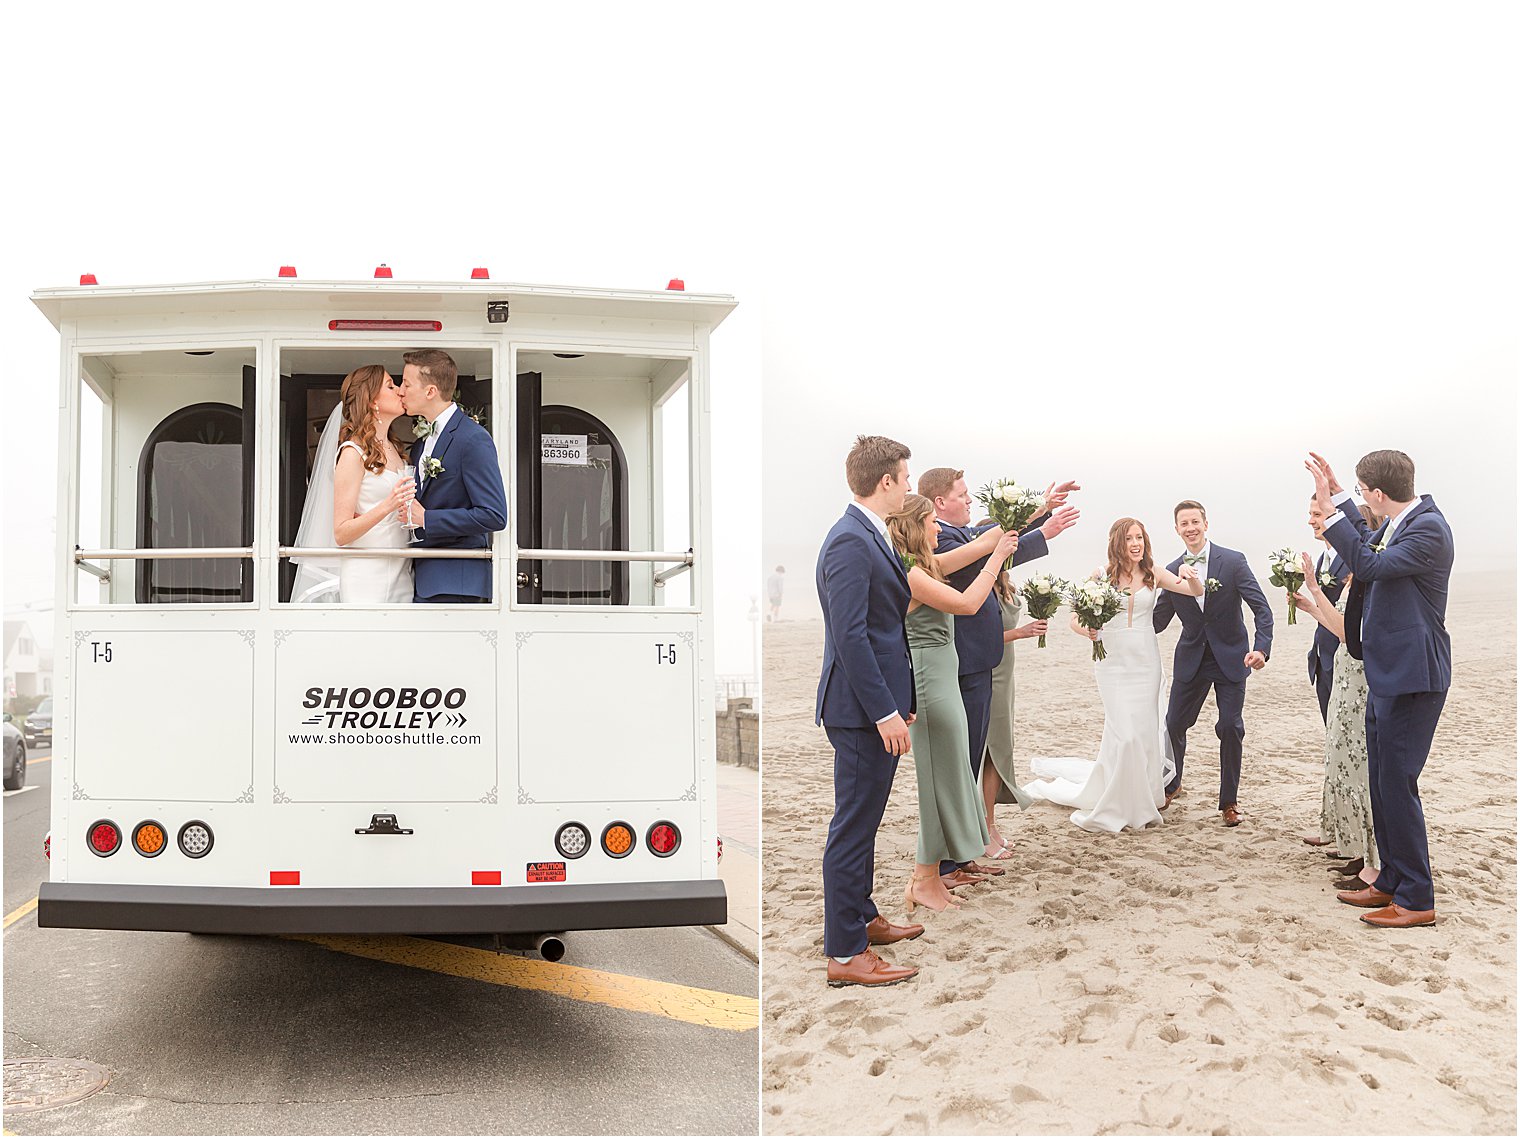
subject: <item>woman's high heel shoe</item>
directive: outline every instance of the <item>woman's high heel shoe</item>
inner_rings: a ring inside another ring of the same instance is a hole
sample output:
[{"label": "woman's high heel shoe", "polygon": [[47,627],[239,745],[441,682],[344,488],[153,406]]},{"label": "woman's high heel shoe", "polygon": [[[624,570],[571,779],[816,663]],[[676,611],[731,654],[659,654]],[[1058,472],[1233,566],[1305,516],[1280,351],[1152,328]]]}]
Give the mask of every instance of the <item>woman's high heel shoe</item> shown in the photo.
[{"label": "woman's high heel shoe", "polygon": [[922,905],[936,912],[943,912],[947,909],[957,910],[961,907],[952,900],[947,900],[943,905],[936,905],[931,902],[918,899],[914,890],[914,884],[921,882],[929,882],[938,877],[937,871],[931,871],[928,875],[919,876],[916,871],[905,888],[904,895],[904,904],[909,917],[917,906]]}]

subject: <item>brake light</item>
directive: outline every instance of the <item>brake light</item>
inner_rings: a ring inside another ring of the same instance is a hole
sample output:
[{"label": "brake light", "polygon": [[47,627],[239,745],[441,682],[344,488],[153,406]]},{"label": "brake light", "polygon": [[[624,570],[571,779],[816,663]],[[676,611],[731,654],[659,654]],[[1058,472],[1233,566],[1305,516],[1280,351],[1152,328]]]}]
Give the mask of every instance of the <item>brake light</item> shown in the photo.
[{"label": "brake light", "polygon": [[133,845],[137,852],[145,857],[155,857],[163,851],[167,843],[167,837],[163,829],[157,822],[145,821],[138,824],[133,833]]},{"label": "brake light", "polygon": [[601,836],[601,843],[604,850],[610,857],[619,858],[627,856],[634,847],[634,834],[627,824],[619,822],[607,825]]},{"label": "brake light", "polygon": [[107,857],[115,853],[121,844],[121,833],[117,825],[108,820],[101,820],[93,823],[88,832],[88,843],[92,851],[98,856]]},{"label": "brake light", "polygon": [[653,853],[660,857],[668,857],[676,851],[680,844],[680,834],[678,828],[667,820],[652,824],[646,836],[646,844]]},{"label": "brake light", "polygon": [[360,331],[442,331],[442,322],[434,320],[381,319],[337,319],[330,321],[328,326],[331,331],[347,330]]}]

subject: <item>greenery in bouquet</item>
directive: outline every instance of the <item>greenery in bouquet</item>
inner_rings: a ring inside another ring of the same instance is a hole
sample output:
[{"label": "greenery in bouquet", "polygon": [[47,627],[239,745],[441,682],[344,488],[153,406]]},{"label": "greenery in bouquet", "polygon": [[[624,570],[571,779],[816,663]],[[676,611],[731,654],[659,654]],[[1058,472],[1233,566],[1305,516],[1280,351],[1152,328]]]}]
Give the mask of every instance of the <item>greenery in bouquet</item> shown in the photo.
[{"label": "greenery in bouquet", "polygon": [[[1289,546],[1269,554],[1269,566],[1271,571],[1270,582],[1274,587],[1285,589],[1290,595],[1296,594],[1304,582],[1304,576],[1301,555]],[[1288,624],[1296,624],[1297,609],[1290,599],[1288,609]]]},{"label": "greenery in bouquet", "polygon": [[[1030,521],[1045,511],[1045,497],[1042,493],[1007,479],[998,479],[977,491],[976,498],[984,507],[988,515],[1001,530],[1021,531]],[[1014,562],[1011,554],[1002,567],[1010,570]]]},{"label": "greenery in bouquet", "polygon": [[[1090,578],[1070,585],[1065,598],[1075,614],[1080,625],[1088,629],[1099,630],[1124,607],[1126,595],[1112,584],[1107,576]],[[1097,661],[1105,659],[1107,654],[1101,638],[1093,642],[1092,660]]]},{"label": "greenery in bouquet", "polygon": [[[1053,616],[1063,602],[1065,593],[1070,587],[1070,583],[1047,572],[1035,574],[1025,580],[1019,590],[1020,596],[1025,600],[1028,613],[1034,620],[1047,620]],[[1038,639],[1038,648],[1046,648],[1046,634],[1041,634]]]}]

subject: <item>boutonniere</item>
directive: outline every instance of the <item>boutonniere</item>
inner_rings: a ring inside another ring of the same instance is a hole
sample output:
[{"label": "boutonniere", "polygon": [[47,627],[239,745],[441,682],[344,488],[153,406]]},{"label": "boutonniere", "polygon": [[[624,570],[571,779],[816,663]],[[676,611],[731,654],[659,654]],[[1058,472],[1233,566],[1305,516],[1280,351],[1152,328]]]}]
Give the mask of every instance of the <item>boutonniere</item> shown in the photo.
[{"label": "boutonniere", "polygon": [[425,416],[418,415],[413,418],[414,437],[418,439],[424,439],[433,434],[436,429],[436,425],[427,420]]},{"label": "boutonniere", "polygon": [[1337,578],[1328,571],[1322,570],[1318,576],[1318,582],[1322,588],[1329,588],[1336,584]]},{"label": "boutonniere", "polygon": [[1370,549],[1374,552],[1382,553],[1386,551],[1388,543],[1386,539],[1380,542],[1370,543]]},{"label": "boutonniere", "polygon": [[1208,593],[1216,592],[1222,587],[1222,583],[1216,578],[1210,578],[1205,581],[1205,591]]},{"label": "boutonniere", "polygon": [[424,478],[429,479],[436,478],[444,472],[445,468],[440,460],[430,456],[422,460],[421,468]]},{"label": "boutonniere", "polygon": [[913,555],[899,553],[898,556],[905,572],[911,571],[916,566],[916,559]]}]

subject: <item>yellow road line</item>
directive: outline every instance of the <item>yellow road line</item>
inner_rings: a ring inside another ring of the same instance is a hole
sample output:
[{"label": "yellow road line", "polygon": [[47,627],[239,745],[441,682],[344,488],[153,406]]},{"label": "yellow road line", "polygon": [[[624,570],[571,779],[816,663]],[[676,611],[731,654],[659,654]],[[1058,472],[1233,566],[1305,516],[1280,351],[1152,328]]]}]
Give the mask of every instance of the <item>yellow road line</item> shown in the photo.
[{"label": "yellow road line", "polygon": [[292,938],[361,957],[506,986],[542,992],[663,1017],[701,1026],[741,1032],[758,1027],[759,1001],[755,998],[509,955],[420,938],[309,935]]},{"label": "yellow road line", "polygon": [[49,756],[28,760],[28,766],[35,766],[39,764],[50,762],[53,757],[50,754]]},{"label": "yellow road line", "polygon": [[4,918],[3,929],[7,929],[14,923],[36,909],[38,902],[38,898],[34,897]]}]

